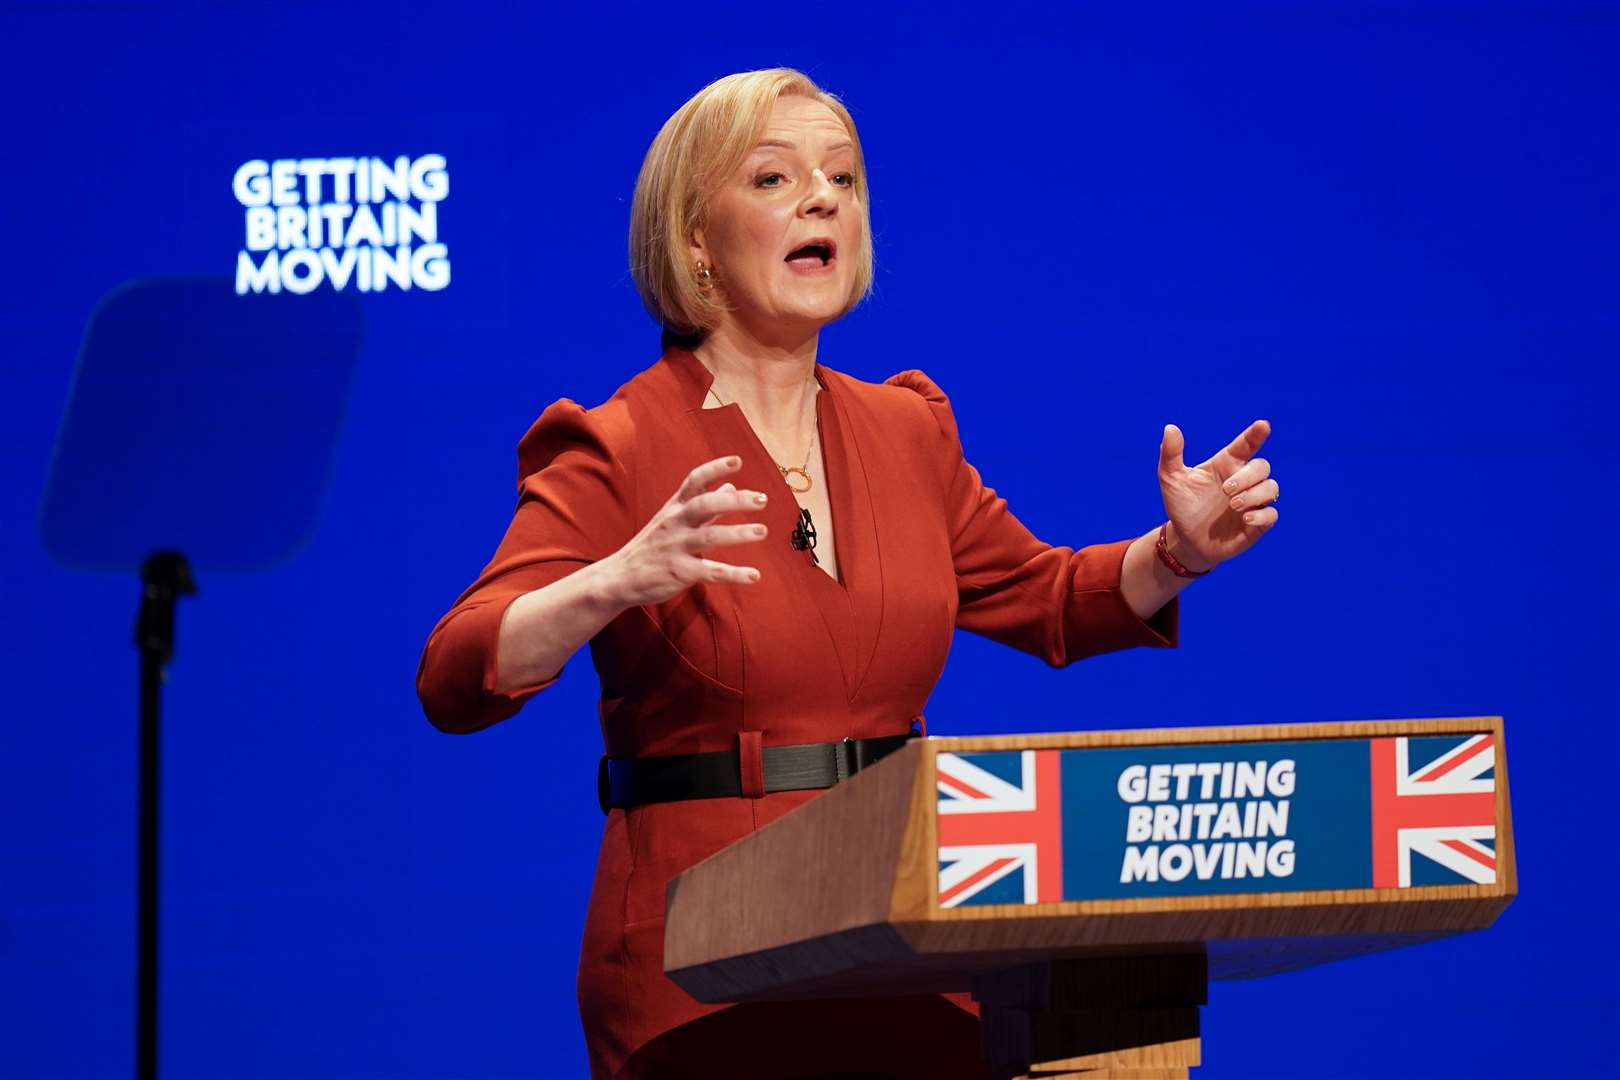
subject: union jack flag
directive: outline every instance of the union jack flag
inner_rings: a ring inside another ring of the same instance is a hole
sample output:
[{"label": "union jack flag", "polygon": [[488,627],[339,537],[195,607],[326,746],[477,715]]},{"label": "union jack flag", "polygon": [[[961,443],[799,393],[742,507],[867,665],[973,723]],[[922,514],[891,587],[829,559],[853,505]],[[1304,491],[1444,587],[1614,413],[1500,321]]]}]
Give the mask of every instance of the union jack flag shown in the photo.
[{"label": "union jack flag", "polygon": [[1061,763],[1059,751],[1023,751],[971,754],[939,753],[936,760],[939,848],[939,900],[942,907],[1003,902],[1031,903],[1061,901],[1063,894]]},{"label": "union jack flag", "polygon": [[1470,736],[1406,737],[1371,739],[1373,886],[1379,888],[1452,883],[1493,884],[1496,879],[1495,737],[1488,733]]}]

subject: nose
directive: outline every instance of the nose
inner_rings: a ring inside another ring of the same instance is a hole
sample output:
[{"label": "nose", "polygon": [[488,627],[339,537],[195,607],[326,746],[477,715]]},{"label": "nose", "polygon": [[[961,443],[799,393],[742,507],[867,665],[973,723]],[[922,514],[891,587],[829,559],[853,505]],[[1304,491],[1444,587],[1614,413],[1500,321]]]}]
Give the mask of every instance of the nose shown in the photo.
[{"label": "nose", "polygon": [[837,210],[837,190],[822,169],[816,168],[812,170],[805,197],[801,207],[801,214],[818,214],[822,216],[833,216]]}]

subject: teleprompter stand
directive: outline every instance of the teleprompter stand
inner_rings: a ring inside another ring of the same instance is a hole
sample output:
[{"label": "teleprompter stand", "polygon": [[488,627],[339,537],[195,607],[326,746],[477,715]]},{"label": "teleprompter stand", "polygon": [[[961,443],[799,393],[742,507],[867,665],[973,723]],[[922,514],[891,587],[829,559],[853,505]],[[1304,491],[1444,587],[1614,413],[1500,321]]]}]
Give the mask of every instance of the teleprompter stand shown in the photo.
[{"label": "teleprompter stand", "polygon": [[161,695],[167,664],[174,652],[176,610],[179,597],[197,592],[188,562],[180,552],[162,551],[149,556],[141,570],[142,592],[135,627],[135,642],[140,654],[139,715],[137,946],[137,971],[136,1074],[139,1080],[155,1080],[158,1074],[157,1020],[158,1016],[160,898]]}]

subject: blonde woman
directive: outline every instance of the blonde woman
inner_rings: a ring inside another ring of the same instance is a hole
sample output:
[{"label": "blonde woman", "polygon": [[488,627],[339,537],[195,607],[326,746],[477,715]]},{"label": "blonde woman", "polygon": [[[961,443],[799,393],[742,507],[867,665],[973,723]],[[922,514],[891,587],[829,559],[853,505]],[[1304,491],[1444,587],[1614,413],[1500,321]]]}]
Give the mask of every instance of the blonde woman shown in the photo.
[{"label": "blonde woman", "polygon": [[606,821],[584,933],[577,988],[593,1077],[985,1076],[973,1003],[961,994],[723,1007],[698,1004],[662,974],[663,900],[671,876],[801,804],[922,728],[921,708],[942,671],[955,628],[970,630],[1060,665],[1113,649],[1176,644],[1177,593],[1196,576],[1250,547],[1276,520],[1277,485],[1256,453],[1269,429],[1259,421],[1198,467],[1183,464],[1181,432],[1166,428],[1157,467],[1168,520],[1137,537],[1075,549],[1038,541],[964,459],[948,397],[920,370],[869,384],[818,363],[818,333],[864,297],[873,273],[862,147],[848,110],[799,71],[776,69],[731,75],[704,88],[670,118],[651,145],[635,188],[630,265],[646,305],[664,329],[662,355],[595,409],[562,398],[547,408],[519,445],[520,503],[494,558],[431,633],[419,671],[418,689],[429,719],[446,732],[474,732],[516,714],[587,641],[602,684],[600,789]]}]

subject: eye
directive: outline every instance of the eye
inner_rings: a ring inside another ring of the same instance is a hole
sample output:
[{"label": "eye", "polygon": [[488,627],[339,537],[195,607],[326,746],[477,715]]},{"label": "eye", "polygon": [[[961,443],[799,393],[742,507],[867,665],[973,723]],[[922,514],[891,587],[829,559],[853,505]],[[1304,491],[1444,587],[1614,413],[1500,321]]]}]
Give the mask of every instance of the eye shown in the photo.
[{"label": "eye", "polygon": [[768,188],[781,186],[781,181],[784,180],[783,174],[776,172],[772,172],[759,175],[755,179],[755,183],[756,187]]},{"label": "eye", "polygon": [[832,178],[837,185],[843,187],[855,187],[855,180],[854,175],[848,172],[835,174]]}]

